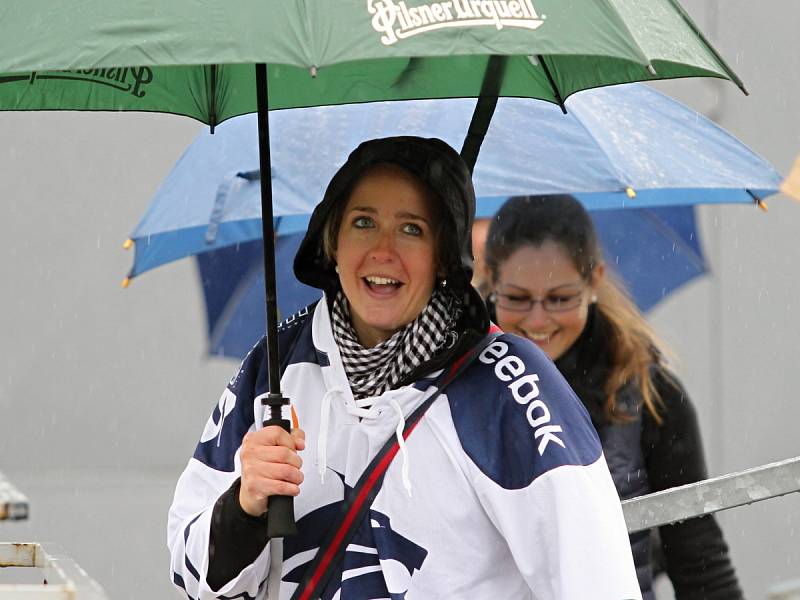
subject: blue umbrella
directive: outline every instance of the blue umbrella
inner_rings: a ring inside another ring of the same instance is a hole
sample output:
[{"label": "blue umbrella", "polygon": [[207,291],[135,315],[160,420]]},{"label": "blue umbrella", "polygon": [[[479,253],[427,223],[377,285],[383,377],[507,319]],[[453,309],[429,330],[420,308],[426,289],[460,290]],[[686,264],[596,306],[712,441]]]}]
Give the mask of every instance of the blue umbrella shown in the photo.
[{"label": "blue umbrella", "polygon": [[[608,263],[625,282],[639,308],[646,311],[681,286],[706,272],[707,266],[697,234],[693,207],[678,206],[646,209],[616,209],[591,212]],[[197,263],[206,306],[209,344],[209,354],[243,358],[261,336],[265,324],[263,259],[261,239],[198,254]],[[278,233],[276,241],[277,287],[279,318],[288,316],[318,299],[321,292],[296,281],[290,267],[304,234],[296,231],[298,221],[283,229],[279,219],[275,226]]]},{"label": "blue umbrella", "polygon": [[[242,359],[263,334],[258,327],[265,324],[263,254],[261,239],[197,255],[198,270],[205,300],[208,331],[208,350],[210,354]],[[281,320],[320,298],[320,291],[300,283],[293,275],[291,268],[292,261],[303,237],[302,232],[277,236],[275,246],[278,319]]]},{"label": "blue umbrella", "polygon": [[[634,84],[596,89],[568,99],[569,115],[546,103],[501,98],[474,170],[479,215],[489,216],[512,194],[574,193],[593,212],[610,263],[620,271],[641,308],[647,309],[681,284],[704,272],[705,264],[694,227],[693,203],[754,203],[777,191],[781,178],[774,168],[710,120],[644,85]],[[261,235],[256,120],[247,115],[219,125],[215,134],[201,133],[168,176],[131,237],[137,249],[129,278],[172,260],[197,254],[206,295],[211,352],[240,357],[251,345],[252,332],[243,337],[236,331],[258,331],[264,304],[246,310],[244,301],[259,291],[251,282],[261,275],[257,254]],[[277,111],[271,117],[272,138],[281,142],[271,155],[279,265],[290,265],[297,233],[304,231],[309,215],[336,169],[363,139],[406,134],[437,136],[457,146],[464,138],[475,100],[431,100]],[[288,268],[278,272],[278,304],[284,315],[319,294],[296,282]]]},{"label": "blue umbrella", "polygon": [[[474,170],[474,182],[484,210],[494,212],[508,196],[524,194],[579,193],[589,209],[690,205],[701,203],[752,203],[776,191],[782,178],[773,167],[720,127],[696,112],[640,83],[595,89],[567,99],[568,115],[552,104],[524,99],[500,98]],[[136,255],[130,278],[169,261],[261,237],[257,133],[256,120],[251,114],[225,122],[212,134],[201,132],[168,175],[131,237],[136,244]],[[275,217],[292,217],[309,215],[336,170],[361,140],[402,134],[438,136],[458,148],[465,137],[475,99],[380,103],[276,111],[270,117],[271,138],[280,141],[272,151],[272,176]]]},{"label": "blue umbrella", "polygon": [[673,207],[657,207],[646,209],[623,209],[590,211],[603,248],[607,264],[621,277],[641,311],[649,310],[671,293],[691,280],[704,274],[708,269],[696,227],[694,207],[677,206]]}]

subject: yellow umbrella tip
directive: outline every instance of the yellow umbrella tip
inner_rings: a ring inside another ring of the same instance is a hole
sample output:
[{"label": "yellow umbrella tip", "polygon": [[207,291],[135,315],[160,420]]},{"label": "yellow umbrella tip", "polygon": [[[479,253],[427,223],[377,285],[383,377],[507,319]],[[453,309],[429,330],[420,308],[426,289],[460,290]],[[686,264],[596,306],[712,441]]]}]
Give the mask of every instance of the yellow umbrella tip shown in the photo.
[{"label": "yellow umbrella tip", "polygon": [[757,202],[758,207],[764,212],[768,212],[769,209],[767,203],[763,200],[759,199]]},{"label": "yellow umbrella tip", "polygon": [[627,187],[625,191],[627,195],[630,199],[634,199],[637,195],[634,189],[630,187]]},{"label": "yellow umbrella tip", "polygon": [[128,287],[131,281],[131,278],[129,277],[125,277],[122,282],[121,285],[122,288],[125,289]]},{"label": "yellow umbrella tip", "polygon": [[126,250],[130,249],[133,246],[134,242],[133,240],[129,238],[124,242],[123,247]]}]

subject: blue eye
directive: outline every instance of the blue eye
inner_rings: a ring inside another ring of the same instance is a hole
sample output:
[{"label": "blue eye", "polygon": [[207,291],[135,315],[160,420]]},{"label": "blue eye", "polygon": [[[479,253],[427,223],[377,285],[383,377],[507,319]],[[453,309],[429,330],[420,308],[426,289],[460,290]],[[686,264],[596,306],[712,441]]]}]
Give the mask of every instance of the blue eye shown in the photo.
[{"label": "blue eye", "polygon": [[373,226],[373,221],[371,217],[365,216],[356,216],[353,221],[353,227],[360,229],[364,229],[369,228]]},{"label": "blue eye", "polygon": [[423,232],[422,228],[418,225],[414,223],[408,223],[403,226],[403,231],[411,235],[418,236],[422,236]]}]

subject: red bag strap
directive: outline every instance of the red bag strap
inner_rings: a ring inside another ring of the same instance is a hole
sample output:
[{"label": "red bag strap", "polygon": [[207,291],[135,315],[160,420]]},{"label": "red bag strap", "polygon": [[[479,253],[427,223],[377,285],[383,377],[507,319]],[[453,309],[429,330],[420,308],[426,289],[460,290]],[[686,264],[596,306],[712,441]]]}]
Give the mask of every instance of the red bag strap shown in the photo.
[{"label": "red bag strap", "polygon": [[[396,437],[392,436],[372,460],[353,489],[349,497],[345,499],[337,520],[320,546],[298,587],[292,596],[292,600],[310,600],[319,598],[338,564],[343,560],[345,550],[366,516],[370,507],[381,488],[386,471],[399,450],[399,443]],[[436,379],[437,391],[428,398],[407,417],[403,435],[404,440],[408,438],[427,410],[457,376],[465,371],[475,358],[497,337],[502,333],[495,326],[483,340],[458,359]]]}]

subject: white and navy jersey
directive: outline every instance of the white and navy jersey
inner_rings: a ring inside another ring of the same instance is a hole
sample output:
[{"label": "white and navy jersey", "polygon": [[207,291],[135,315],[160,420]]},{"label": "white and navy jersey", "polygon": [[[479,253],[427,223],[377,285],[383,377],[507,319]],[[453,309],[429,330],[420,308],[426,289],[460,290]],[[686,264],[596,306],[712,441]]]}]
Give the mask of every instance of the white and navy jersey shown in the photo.
[{"label": "white and navy jersey", "polygon": [[[641,599],[620,504],[593,427],[584,408],[547,357],[526,339],[502,334],[433,403],[392,462],[376,499],[322,596],[326,600],[467,598],[471,599],[602,600]],[[282,392],[290,398],[306,436],[301,492],[294,502],[299,535],[283,539],[280,591],[280,600],[290,599],[340,508],[344,496],[405,417],[436,391],[429,378],[375,397],[369,418],[354,415],[354,402],[331,330],[327,305],[323,299],[311,313],[281,327]],[[240,475],[239,446],[245,432],[262,427],[263,410],[258,395],[267,391],[266,348],[263,340],[252,351],[221,397],[177,486],[169,516],[168,535],[173,580],[191,598],[266,598],[271,541],[255,561],[215,593],[205,580],[208,567],[210,519],[214,503]]]}]

